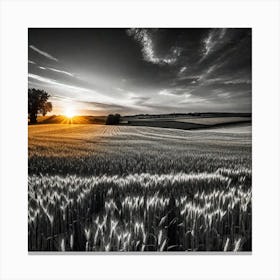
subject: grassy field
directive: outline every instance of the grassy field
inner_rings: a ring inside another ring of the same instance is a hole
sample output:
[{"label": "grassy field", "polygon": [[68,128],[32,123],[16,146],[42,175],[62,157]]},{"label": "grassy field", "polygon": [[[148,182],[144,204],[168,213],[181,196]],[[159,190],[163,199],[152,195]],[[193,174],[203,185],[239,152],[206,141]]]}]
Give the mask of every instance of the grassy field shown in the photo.
[{"label": "grassy field", "polygon": [[29,251],[251,251],[251,133],[200,131],[192,131],[134,126],[72,125],[29,125],[29,157],[28,196],[29,206],[28,221],[29,225],[28,238]]}]

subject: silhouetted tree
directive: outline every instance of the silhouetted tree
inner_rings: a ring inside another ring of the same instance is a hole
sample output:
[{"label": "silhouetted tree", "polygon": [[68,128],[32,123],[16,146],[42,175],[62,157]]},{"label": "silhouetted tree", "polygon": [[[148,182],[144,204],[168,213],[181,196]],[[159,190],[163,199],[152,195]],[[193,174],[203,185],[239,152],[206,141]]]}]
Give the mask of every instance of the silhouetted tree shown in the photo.
[{"label": "silhouetted tree", "polygon": [[106,125],[112,125],[114,121],[114,115],[110,114],[109,114],[106,119]]},{"label": "silhouetted tree", "polygon": [[46,102],[43,106],[42,111],[43,112],[41,112],[44,117],[47,113],[47,112],[51,112],[52,110],[52,103],[50,102]]},{"label": "silhouetted tree", "polygon": [[120,114],[114,114],[116,115],[110,114],[107,116],[106,123],[106,125],[114,125],[119,124],[120,120],[120,116],[121,118]]},{"label": "silhouetted tree", "polygon": [[115,114],[115,123],[118,124],[120,123],[120,118],[121,118],[120,114]]},{"label": "silhouetted tree", "polygon": [[44,117],[47,113],[52,111],[52,103],[47,101],[48,100],[50,96],[46,91],[38,89],[33,88],[29,88],[28,91],[28,113],[30,121],[30,123],[36,123],[37,121],[37,115],[41,113]]}]

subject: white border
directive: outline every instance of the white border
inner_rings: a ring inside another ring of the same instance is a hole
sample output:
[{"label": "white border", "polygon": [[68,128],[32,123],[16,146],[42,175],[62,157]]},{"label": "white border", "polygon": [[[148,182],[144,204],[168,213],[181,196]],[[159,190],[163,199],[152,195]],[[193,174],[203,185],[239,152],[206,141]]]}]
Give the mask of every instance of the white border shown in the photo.
[{"label": "white border", "polygon": [[[280,126],[279,119],[279,49],[279,2],[271,0],[257,1],[172,1],[105,1],[101,2],[79,1],[7,1],[1,1],[1,60],[1,169],[1,179],[0,208],[1,212],[0,261],[0,279],[7,279],[139,279],[267,279],[280,279],[279,233],[279,186],[279,130]],[[137,27],[253,27],[253,255],[185,255],[165,256],[153,255],[142,256],[130,255],[88,255],[28,255],[27,248],[27,130],[26,122],[27,104],[27,27],[111,27]]]}]

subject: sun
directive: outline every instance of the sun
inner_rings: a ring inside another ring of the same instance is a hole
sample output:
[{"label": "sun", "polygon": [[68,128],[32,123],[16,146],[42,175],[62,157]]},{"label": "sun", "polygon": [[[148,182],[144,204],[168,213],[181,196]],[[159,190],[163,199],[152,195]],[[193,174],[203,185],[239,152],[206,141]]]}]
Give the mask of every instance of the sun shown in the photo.
[{"label": "sun", "polygon": [[65,113],[64,111],[64,115],[68,118],[73,118],[75,115],[76,114],[74,109],[72,108],[66,108]]}]

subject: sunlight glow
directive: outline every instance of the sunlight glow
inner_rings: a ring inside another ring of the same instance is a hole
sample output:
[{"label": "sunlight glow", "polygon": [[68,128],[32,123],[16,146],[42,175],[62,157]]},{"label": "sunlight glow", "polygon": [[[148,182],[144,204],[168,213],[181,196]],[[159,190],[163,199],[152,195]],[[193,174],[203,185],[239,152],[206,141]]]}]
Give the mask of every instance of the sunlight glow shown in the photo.
[{"label": "sunlight glow", "polygon": [[73,118],[76,114],[74,109],[70,107],[69,107],[65,109],[64,115],[68,118]]}]

